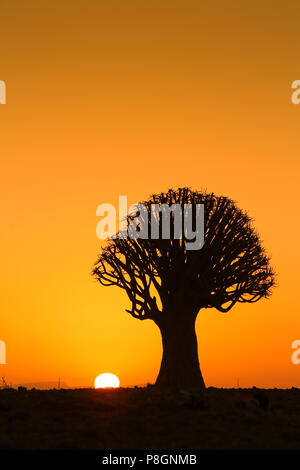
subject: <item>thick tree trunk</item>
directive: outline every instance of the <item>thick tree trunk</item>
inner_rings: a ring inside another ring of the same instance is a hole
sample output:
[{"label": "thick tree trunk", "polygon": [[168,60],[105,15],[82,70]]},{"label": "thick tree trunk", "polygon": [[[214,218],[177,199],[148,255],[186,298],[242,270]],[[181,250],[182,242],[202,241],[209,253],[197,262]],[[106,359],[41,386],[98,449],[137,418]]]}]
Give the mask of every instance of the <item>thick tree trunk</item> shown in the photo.
[{"label": "thick tree trunk", "polygon": [[163,349],[163,355],[159,374],[157,378],[156,385],[163,388],[190,390],[203,389],[205,386],[200,369],[198,357],[197,339],[195,329],[195,317],[185,316],[179,318],[177,317],[172,317],[162,325],[159,325],[162,337]]}]

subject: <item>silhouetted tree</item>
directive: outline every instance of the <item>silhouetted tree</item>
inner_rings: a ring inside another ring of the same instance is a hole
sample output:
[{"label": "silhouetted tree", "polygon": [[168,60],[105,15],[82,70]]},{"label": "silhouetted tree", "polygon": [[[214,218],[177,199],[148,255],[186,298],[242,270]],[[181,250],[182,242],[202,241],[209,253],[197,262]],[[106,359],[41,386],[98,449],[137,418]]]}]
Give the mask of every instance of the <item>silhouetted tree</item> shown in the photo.
[{"label": "silhouetted tree", "polygon": [[[203,192],[194,192],[185,187],[159,194],[153,195],[149,201],[143,201],[149,216],[145,222],[151,230],[151,204],[158,204],[162,208],[178,203],[183,209],[185,204],[191,204],[194,209],[197,204],[204,204],[204,246],[198,250],[186,250],[186,238],[177,239],[174,235],[174,217],[171,215],[171,231],[169,239],[162,239],[161,229],[158,239],[128,238],[118,238],[110,239],[97,260],[93,274],[103,286],[115,285],[125,290],[131,302],[131,309],[126,311],[139,320],[152,319],[159,328],[162,336],[163,355],[160,369],[156,384],[163,387],[173,387],[186,389],[203,388],[204,384],[198,361],[197,340],[195,329],[195,321],[200,309],[213,307],[222,312],[228,312],[237,302],[246,303],[253,303],[264,297],[268,297],[274,282],[274,274],[269,264],[269,259],[261,245],[258,235],[251,226],[249,215],[237,208],[232,200]],[[127,227],[137,217],[142,213],[128,216]]]}]

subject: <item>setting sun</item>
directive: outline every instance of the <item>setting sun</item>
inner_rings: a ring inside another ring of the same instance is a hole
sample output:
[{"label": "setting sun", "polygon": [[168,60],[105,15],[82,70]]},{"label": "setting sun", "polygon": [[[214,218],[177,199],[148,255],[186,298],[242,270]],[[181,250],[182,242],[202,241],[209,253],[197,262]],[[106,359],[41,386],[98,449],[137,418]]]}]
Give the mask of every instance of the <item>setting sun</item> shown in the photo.
[{"label": "setting sun", "polygon": [[121,385],[120,384],[119,378],[115,375],[110,373],[103,373],[96,377],[95,382],[95,387],[96,389],[101,388],[117,388]]}]

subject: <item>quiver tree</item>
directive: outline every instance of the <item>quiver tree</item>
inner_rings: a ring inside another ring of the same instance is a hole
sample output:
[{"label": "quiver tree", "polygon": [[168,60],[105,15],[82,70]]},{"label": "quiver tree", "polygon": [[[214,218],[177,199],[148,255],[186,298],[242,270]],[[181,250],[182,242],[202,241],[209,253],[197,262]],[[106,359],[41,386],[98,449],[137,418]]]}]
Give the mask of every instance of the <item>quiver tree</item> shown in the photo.
[{"label": "quiver tree", "polygon": [[[199,365],[195,327],[196,318],[201,308],[215,308],[223,313],[228,311],[237,303],[253,303],[270,295],[274,280],[274,274],[269,264],[269,259],[261,245],[258,235],[251,226],[249,216],[237,207],[234,202],[226,197],[200,192],[194,192],[185,187],[155,195],[149,200],[142,203],[146,209],[145,213],[138,212],[127,216],[127,228],[136,221],[136,232],[140,231],[139,238],[124,238],[124,232],[109,240],[99,256],[92,273],[103,286],[115,285],[125,290],[131,303],[131,308],[125,310],[138,320],[153,320],[159,328],[162,336],[163,350],[162,362],[156,384],[162,387],[189,389],[204,388],[204,383]],[[183,214],[185,204],[190,204],[193,209],[193,226],[196,222],[197,205],[202,204],[204,208],[204,243],[201,249],[195,250],[187,249],[187,242],[183,225],[181,239],[176,236],[174,213],[169,211],[170,219],[170,232],[168,238],[164,238],[162,227],[164,210],[175,204],[180,205]],[[162,210],[157,214],[160,227],[159,234],[155,239],[149,237],[155,219],[151,218],[152,208],[154,204]],[[144,236],[148,228],[148,239]]]}]

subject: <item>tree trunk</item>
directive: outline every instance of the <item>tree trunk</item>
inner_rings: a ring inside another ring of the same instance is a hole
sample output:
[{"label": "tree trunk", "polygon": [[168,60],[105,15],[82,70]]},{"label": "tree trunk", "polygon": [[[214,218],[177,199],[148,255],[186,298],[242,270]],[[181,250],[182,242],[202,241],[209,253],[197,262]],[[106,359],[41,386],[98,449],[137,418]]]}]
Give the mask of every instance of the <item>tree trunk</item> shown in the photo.
[{"label": "tree trunk", "polygon": [[162,337],[163,353],[159,374],[156,381],[156,385],[163,388],[190,390],[201,389],[205,388],[205,386],[200,369],[198,357],[197,339],[195,329],[195,317],[186,316],[180,317],[170,317],[168,321],[165,321],[163,325],[159,325]]}]

